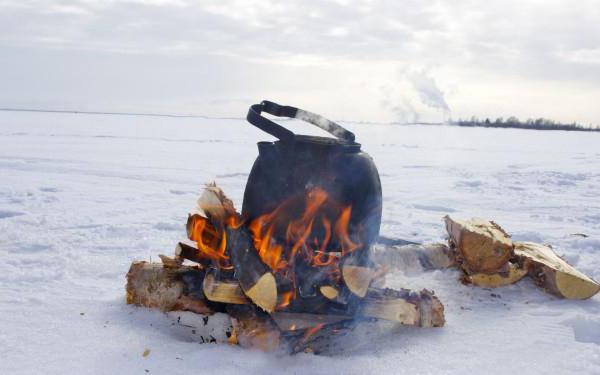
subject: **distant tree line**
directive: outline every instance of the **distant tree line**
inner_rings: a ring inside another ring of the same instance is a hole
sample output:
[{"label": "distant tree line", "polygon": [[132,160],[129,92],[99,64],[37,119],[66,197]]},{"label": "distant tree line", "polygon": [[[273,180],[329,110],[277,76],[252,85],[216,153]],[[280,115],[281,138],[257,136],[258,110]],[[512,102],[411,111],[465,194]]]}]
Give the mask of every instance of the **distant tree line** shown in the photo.
[{"label": "distant tree line", "polygon": [[584,126],[574,122],[572,123],[562,123],[542,118],[534,119],[528,119],[525,121],[521,121],[515,117],[510,117],[506,119],[498,118],[496,120],[484,119],[480,119],[473,117],[468,120],[459,119],[458,121],[449,121],[453,125],[468,127],[481,127],[504,128],[518,128],[523,129],[546,130],[584,131],[600,131],[600,127],[590,125]]}]

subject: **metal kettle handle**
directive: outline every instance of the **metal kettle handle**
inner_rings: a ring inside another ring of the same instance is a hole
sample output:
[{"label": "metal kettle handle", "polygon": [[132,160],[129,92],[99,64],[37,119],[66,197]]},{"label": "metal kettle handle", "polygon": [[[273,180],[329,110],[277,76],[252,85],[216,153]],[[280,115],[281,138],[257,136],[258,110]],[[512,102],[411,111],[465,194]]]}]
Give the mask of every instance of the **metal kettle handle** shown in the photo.
[{"label": "metal kettle handle", "polygon": [[348,143],[354,143],[355,135],[338,124],[323,117],[317,114],[294,107],[280,105],[276,103],[264,100],[259,104],[255,104],[250,107],[247,117],[247,121],[253,125],[283,141],[293,141],[295,136],[293,132],[274,122],[262,116],[261,113],[265,112],[278,117],[286,117],[299,119],[310,123],[328,132],[337,138]]}]

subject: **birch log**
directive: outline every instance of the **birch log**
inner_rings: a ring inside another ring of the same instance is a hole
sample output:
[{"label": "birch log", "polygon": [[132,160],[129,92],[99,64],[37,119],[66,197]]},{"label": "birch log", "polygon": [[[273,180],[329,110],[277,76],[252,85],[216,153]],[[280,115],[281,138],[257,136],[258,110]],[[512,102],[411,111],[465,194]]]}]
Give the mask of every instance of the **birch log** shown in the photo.
[{"label": "birch log", "polygon": [[446,215],[445,220],[446,228],[449,235],[449,240],[450,246],[455,252],[456,260],[467,273],[480,273],[491,274],[496,273],[507,263],[514,253],[513,251],[514,247],[509,235],[498,225],[494,222],[480,219],[462,220],[455,220]]},{"label": "birch log", "polygon": [[555,253],[551,247],[531,242],[515,242],[515,253],[529,273],[539,285],[549,292],[559,297],[569,299],[587,299],[593,296],[600,291],[600,285],[594,280],[576,269]]}]

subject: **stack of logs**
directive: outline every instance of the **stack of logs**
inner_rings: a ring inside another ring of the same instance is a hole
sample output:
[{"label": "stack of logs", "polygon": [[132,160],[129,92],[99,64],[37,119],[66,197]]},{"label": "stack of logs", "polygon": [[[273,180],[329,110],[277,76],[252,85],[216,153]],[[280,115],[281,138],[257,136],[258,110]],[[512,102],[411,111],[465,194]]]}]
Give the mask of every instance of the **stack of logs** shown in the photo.
[{"label": "stack of logs", "polygon": [[[176,311],[178,322],[187,314],[186,321],[195,328],[211,326],[202,341],[230,343],[266,351],[284,350],[291,353],[304,352],[332,354],[332,339],[343,336],[359,327],[371,329],[371,325],[384,321],[419,327],[441,327],[445,323],[443,306],[433,292],[384,289],[376,287],[382,272],[348,262],[339,262],[344,286],[319,285],[316,297],[287,305],[280,303],[289,289],[260,258],[253,244],[252,237],[230,201],[219,188],[211,184],[205,190],[198,202],[200,210],[189,217],[187,225],[188,237],[192,242],[210,244],[213,252],[200,249],[190,243],[178,243],[173,257],[159,255],[163,263],[133,262],[127,276],[127,303],[158,309],[172,314]],[[449,237],[448,244],[421,245],[399,240],[374,245],[371,250],[371,261],[406,272],[454,267],[461,271],[463,283],[492,288],[513,284],[528,276],[544,289],[560,298],[588,299],[600,291],[600,284],[574,268],[554,252],[551,246],[528,242],[514,242],[502,228],[492,221],[478,219],[458,220],[445,216],[445,222]],[[204,238],[198,239],[198,226],[202,226]],[[224,233],[228,241],[222,241],[220,232]]]},{"label": "stack of logs", "polygon": [[[216,329],[226,333],[229,343],[268,351],[309,352],[331,354],[330,339],[345,334],[359,326],[381,320],[419,327],[439,327],[444,325],[444,308],[438,298],[428,290],[417,292],[378,288],[374,286],[381,273],[372,268],[355,265],[351,261],[339,262],[343,286],[319,285],[315,297],[288,304],[282,303],[289,289],[260,258],[253,242],[252,236],[229,200],[218,187],[209,184],[197,202],[200,210],[188,217],[187,230],[189,239],[199,246],[181,242],[176,247],[174,257],[159,255],[163,263],[133,262],[127,276],[127,303],[166,311],[186,311],[206,317],[205,323],[216,313],[226,313],[229,319],[219,319],[223,326]],[[201,244],[210,244],[210,250],[199,248]],[[200,232],[205,238],[196,238]]]},{"label": "stack of logs", "polygon": [[445,222],[449,237],[450,254],[453,256],[455,264],[463,271],[463,282],[483,287],[498,287],[515,283],[527,276],[533,278],[534,282],[545,290],[561,298],[572,299],[588,299],[600,291],[600,284],[576,269],[555,253],[551,246],[530,242],[513,242],[510,237],[496,222],[480,219],[458,220],[445,216]]}]

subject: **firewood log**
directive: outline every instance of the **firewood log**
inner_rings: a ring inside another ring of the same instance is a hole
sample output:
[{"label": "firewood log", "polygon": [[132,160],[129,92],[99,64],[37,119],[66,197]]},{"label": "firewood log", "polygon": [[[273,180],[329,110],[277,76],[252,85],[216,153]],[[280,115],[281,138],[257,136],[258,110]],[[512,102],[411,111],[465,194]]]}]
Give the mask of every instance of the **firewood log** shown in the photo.
[{"label": "firewood log", "polygon": [[425,271],[449,268],[456,265],[452,255],[447,245],[442,243],[417,244],[390,245],[378,243],[371,247],[370,256],[371,260],[376,264],[381,265],[385,265],[392,269],[400,270],[406,274],[416,274]]},{"label": "firewood log", "polygon": [[360,316],[371,317],[393,321],[408,325],[424,327],[442,327],[445,323],[444,312],[444,308],[438,298],[431,292],[425,289],[418,293],[405,290],[380,289],[370,288],[358,313]]},{"label": "firewood log", "polygon": [[334,301],[338,299],[339,294],[339,290],[332,286],[326,285],[322,285],[319,289],[322,295],[330,300]]},{"label": "firewood log", "polygon": [[377,275],[377,273],[372,263],[364,261],[352,255],[350,255],[342,259],[340,263],[342,278],[346,286],[352,293],[361,298],[365,296],[370,285],[373,280]]},{"label": "firewood log", "polygon": [[234,207],[233,203],[215,183],[211,183],[206,186],[197,202],[198,207],[213,224],[218,226],[218,224],[223,225],[229,218],[238,215]]},{"label": "firewood log", "polygon": [[216,280],[215,272],[208,271],[204,277],[203,286],[204,294],[209,301],[233,304],[246,304],[250,302],[248,300],[237,282],[232,280],[230,281],[221,280],[221,281]]},{"label": "firewood log", "polygon": [[481,287],[492,288],[500,287],[516,283],[522,279],[528,273],[526,268],[516,263],[509,262],[500,270],[496,273],[492,274],[479,273],[469,274],[465,274],[463,280],[466,283]]},{"label": "firewood log", "polygon": [[248,230],[242,223],[241,216],[236,212],[231,200],[227,198],[223,191],[214,184],[206,186],[198,202],[198,206],[205,214],[214,227],[224,229],[226,238],[226,251],[235,270],[234,274],[245,294],[258,306],[268,312],[273,312],[277,302],[277,284],[270,268],[262,262],[255,247],[251,235]]},{"label": "firewood log", "polygon": [[254,246],[253,241],[249,232],[245,227],[233,228],[228,227],[226,230],[227,240],[227,250],[233,266],[235,270],[235,276],[245,294],[259,307],[268,312],[274,311],[277,301],[277,286],[275,278],[269,267],[262,262]]},{"label": "firewood log", "polygon": [[182,263],[184,259],[200,264],[204,267],[208,267],[212,264],[212,260],[208,258],[203,256],[199,249],[193,246],[180,242],[176,245],[175,252],[175,259]]},{"label": "firewood log", "polygon": [[[415,325],[423,327],[433,327],[444,326],[444,309],[439,299],[426,289],[418,293],[406,290],[396,291],[391,289],[369,288],[364,299],[359,302],[358,310],[354,311],[347,310],[348,317],[355,315],[357,316],[375,318],[393,321],[407,325]],[[248,302],[238,298],[242,290],[233,288],[230,282],[224,281],[219,281],[211,279],[212,288],[220,290],[220,302],[226,302],[232,304],[243,304]],[[311,310],[319,312],[318,308],[313,305]],[[308,314],[301,313],[306,316],[319,315],[315,313]],[[281,314],[294,314],[289,311]],[[330,307],[324,304],[324,308],[328,309]],[[330,314],[328,311],[321,315]],[[344,316],[339,313],[339,309],[337,315]],[[274,314],[280,314],[280,312],[275,312]]]},{"label": "firewood log", "polygon": [[133,262],[127,275],[126,295],[128,304],[133,304],[168,311],[177,310],[190,311],[201,314],[209,314],[215,312],[194,289],[194,281],[204,278],[204,272],[194,267],[183,266],[178,269],[168,268],[161,264],[142,262]]},{"label": "firewood log", "polygon": [[498,225],[492,221],[477,219],[465,220],[455,220],[446,215],[445,222],[449,237],[450,248],[455,251],[456,260],[467,273],[483,273],[490,274],[497,273],[508,261],[514,254],[514,247],[509,235]]},{"label": "firewood log", "polygon": [[516,256],[536,282],[539,285],[549,292],[561,298],[574,299],[587,299],[597,294],[600,290],[600,284],[576,269],[556,254],[551,247],[531,242],[515,242],[515,252]]}]

